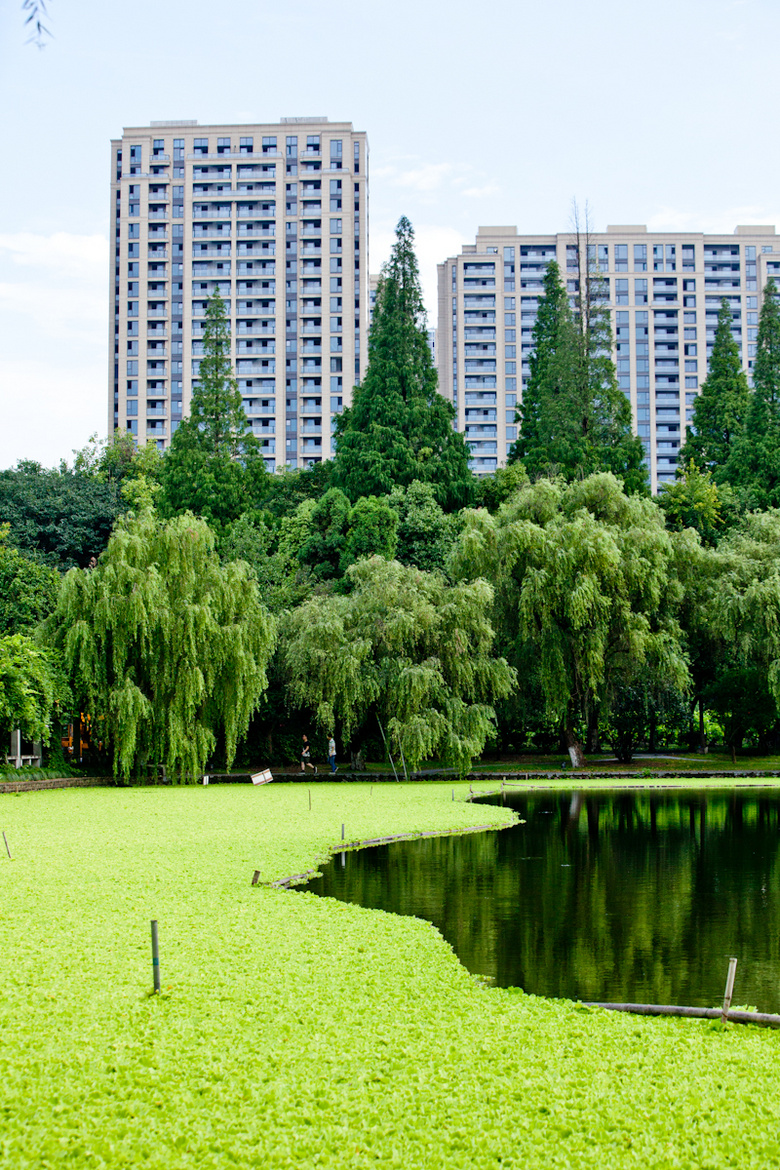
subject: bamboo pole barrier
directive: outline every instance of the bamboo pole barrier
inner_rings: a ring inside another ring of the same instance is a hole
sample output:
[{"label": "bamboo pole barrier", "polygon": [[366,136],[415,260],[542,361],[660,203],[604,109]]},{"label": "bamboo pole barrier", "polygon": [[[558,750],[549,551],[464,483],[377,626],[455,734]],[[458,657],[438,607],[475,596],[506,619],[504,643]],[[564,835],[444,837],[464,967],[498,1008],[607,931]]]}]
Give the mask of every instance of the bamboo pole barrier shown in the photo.
[{"label": "bamboo pole barrier", "polygon": [[[582,1005],[588,1007],[598,1007],[606,1010],[627,1012],[649,1016],[663,1016],[710,1019],[723,1019],[723,1008],[704,1008],[669,1005],[593,1002],[589,1002]],[[726,1018],[731,1022],[776,1028],[780,1028],[780,1015],[728,1009]]]}]

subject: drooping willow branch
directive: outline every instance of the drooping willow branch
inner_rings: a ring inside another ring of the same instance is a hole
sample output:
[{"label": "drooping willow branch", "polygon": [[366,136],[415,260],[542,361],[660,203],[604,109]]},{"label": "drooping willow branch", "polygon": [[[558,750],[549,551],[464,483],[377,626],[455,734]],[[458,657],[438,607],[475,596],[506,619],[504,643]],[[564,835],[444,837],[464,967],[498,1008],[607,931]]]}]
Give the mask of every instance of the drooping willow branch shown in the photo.
[{"label": "drooping willow branch", "polygon": [[27,13],[24,26],[30,28],[30,35],[26,43],[34,43],[39,49],[45,47],[46,39],[53,35],[43,22],[43,18],[48,18],[46,6],[46,0],[23,0],[22,11]]}]

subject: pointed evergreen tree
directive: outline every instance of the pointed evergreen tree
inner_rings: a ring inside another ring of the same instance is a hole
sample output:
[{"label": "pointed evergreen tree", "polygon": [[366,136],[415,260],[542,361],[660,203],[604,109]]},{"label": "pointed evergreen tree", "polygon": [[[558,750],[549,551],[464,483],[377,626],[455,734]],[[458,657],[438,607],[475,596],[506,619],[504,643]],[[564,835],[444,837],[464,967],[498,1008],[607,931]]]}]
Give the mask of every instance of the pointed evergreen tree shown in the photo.
[{"label": "pointed evergreen tree", "polygon": [[753,367],[753,385],[744,426],[733,444],[726,469],[726,479],[736,488],[743,503],[750,511],[780,506],[780,306],[776,284],[771,278],[765,287],[759,324],[756,356]]},{"label": "pointed evergreen tree", "polygon": [[203,334],[204,356],[200,362],[199,379],[193,391],[189,417],[179,425],[164,460],[161,478],[163,491],[160,509],[163,515],[174,516],[189,510],[203,517],[218,529],[236,519],[261,492],[265,469],[258,441],[250,430],[231,363],[231,340],[224,302],[216,291],[208,303]]},{"label": "pointed evergreen tree", "polygon": [[411,223],[404,216],[396,228],[397,241],[379,283],[369,339],[369,364],[362,385],[354,390],[353,403],[336,421],[335,481],[353,501],[363,495],[386,495],[397,485],[405,486],[417,479],[431,484],[441,505],[452,508],[468,504],[474,482],[469,467],[469,452],[462,435],[453,430],[455,415],[452,405],[437,391],[437,374],[429,347]]},{"label": "pointed evergreen tree", "polygon": [[710,471],[716,483],[725,482],[728,478],[726,468],[734,444],[745,422],[749,401],[749,390],[746,376],[741,364],[740,353],[731,331],[732,316],[729,302],[724,298],[721,304],[715,338],[707,375],[694,406],[692,426],[687,429],[686,441],[679,454],[679,466],[684,467],[692,460],[704,471]]},{"label": "pointed evergreen tree", "polygon": [[557,263],[549,264],[533,333],[534,349],[529,361],[531,374],[518,415],[521,425],[520,436],[510,452],[510,460],[521,459],[530,477],[560,474],[569,480],[607,469],[622,479],[628,493],[647,490],[641,442],[631,433],[631,410],[626,396],[619,390],[611,354],[612,339],[610,319],[602,282],[596,273],[585,274],[580,283],[576,312],[572,313]]}]

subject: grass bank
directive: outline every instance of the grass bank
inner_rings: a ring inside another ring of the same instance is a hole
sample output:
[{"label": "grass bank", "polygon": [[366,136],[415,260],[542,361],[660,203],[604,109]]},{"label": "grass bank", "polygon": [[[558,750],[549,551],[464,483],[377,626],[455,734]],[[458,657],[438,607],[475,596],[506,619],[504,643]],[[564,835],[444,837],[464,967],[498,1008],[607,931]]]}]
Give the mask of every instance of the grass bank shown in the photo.
[{"label": "grass bank", "polygon": [[[695,1021],[651,1020],[607,1014],[478,985],[429,924],[324,900],[308,893],[249,886],[256,867],[266,882],[309,869],[340,841],[342,822],[348,839],[510,821],[511,811],[451,801],[451,785],[333,785],[314,782],[310,814],[306,786],[56,791],[0,798],[0,814],[15,860],[0,859],[0,947],[3,987],[0,1005],[1,1166],[102,1168],[351,1167],[768,1167],[780,1165],[780,1104],[774,1091],[780,1034]],[[149,919],[159,920],[164,995],[150,998]]]}]

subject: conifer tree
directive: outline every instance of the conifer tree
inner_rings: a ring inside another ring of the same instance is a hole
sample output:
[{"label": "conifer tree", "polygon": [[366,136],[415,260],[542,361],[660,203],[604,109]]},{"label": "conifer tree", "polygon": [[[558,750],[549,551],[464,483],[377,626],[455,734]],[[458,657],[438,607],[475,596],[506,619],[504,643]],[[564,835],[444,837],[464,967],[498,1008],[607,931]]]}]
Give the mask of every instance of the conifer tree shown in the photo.
[{"label": "conifer tree", "polygon": [[369,365],[362,385],[354,390],[353,403],[338,419],[336,430],[337,452],[335,462],[336,482],[353,501],[362,495],[386,495],[397,485],[405,486],[416,480],[431,483],[441,505],[455,508],[468,502],[474,481],[469,469],[469,452],[462,435],[453,430],[455,415],[452,405],[437,392],[437,374],[429,347],[411,223],[404,216],[396,228],[397,241],[380,280],[369,339]]},{"label": "conifer tree", "polygon": [[534,349],[529,361],[531,373],[518,414],[521,424],[520,436],[510,452],[510,461],[521,459],[530,477],[561,474],[568,480],[608,469],[621,478],[628,492],[647,490],[641,442],[632,435],[630,404],[618,387],[611,352],[612,338],[610,320],[602,280],[584,259],[575,313],[571,310],[556,262],[548,266],[533,335]]},{"label": "conifer tree", "polygon": [[686,441],[679,454],[679,466],[684,467],[692,460],[704,471],[710,471],[716,483],[725,482],[728,477],[726,467],[735,442],[745,422],[749,400],[749,390],[746,376],[741,364],[739,349],[731,333],[731,309],[725,297],[721,304],[715,338],[707,375],[694,406],[692,426],[687,429]]},{"label": "conifer tree", "polygon": [[726,478],[735,487],[748,510],[761,510],[780,506],[780,306],[776,284],[770,279],[765,287],[759,324],[756,356],[753,367],[753,390],[750,397],[744,426],[733,444],[726,469]]},{"label": "conifer tree", "polygon": [[221,296],[215,291],[208,304],[203,335],[204,355],[200,363],[199,380],[193,391],[189,417],[179,425],[165,458],[161,476],[163,491],[160,509],[163,514],[173,516],[188,510],[203,517],[219,530],[236,518],[250,505],[253,496],[261,493],[265,470],[257,438],[251,433],[231,364],[229,323]]}]

